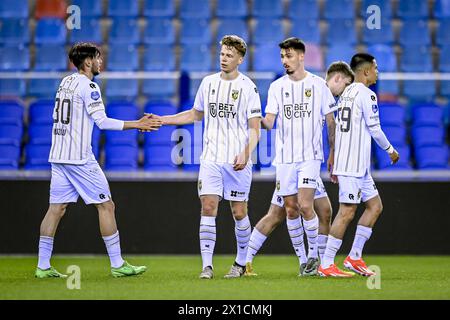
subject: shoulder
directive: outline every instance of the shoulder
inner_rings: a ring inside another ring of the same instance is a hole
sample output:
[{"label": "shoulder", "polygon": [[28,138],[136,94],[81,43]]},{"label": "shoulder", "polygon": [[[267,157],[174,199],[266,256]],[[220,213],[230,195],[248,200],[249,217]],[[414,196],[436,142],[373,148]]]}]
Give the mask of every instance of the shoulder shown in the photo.
[{"label": "shoulder", "polygon": [[309,74],[309,81],[311,81],[312,85],[313,85],[321,89],[328,89],[326,82],[324,79],[314,74],[310,73]]},{"label": "shoulder", "polygon": [[369,88],[364,85],[360,83],[355,83],[356,87],[355,88],[359,93],[360,98],[365,99],[369,99],[374,102],[378,101],[377,100],[377,98],[376,93]]},{"label": "shoulder", "polygon": [[220,73],[213,73],[215,74],[208,75],[203,78],[202,83],[207,83],[207,84],[218,80],[219,78],[220,80]]},{"label": "shoulder", "polygon": [[270,87],[274,89],[276,88],[280,88],[286,83],[287,75],[285,75],[273,81],[270,85]]}]

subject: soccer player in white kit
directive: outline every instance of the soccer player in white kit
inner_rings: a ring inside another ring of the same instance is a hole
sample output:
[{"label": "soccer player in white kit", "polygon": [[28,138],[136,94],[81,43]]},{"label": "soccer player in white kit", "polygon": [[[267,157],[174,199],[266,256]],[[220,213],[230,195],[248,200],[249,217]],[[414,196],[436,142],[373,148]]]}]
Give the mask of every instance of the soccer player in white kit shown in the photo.
[{"label": "soccer player in white kit", "polygon": [[279,44],[281,51],[281,60],[287,74],[270,84],[266,112],[267,128],[272,128],[276,118],[277,122],[276,149],[275,163],[276,167],[276,183],[277,195],[283,196],[287,215],[288,230],[297,230],[301,225],[300,213],[303,218],[303,223],[309,246],[308,259],[303,275],[315,275],[319,264],[317,243],[319,223],[318,218],[313,208],[314,196],[323,156],[322,136],[323,116],[326,119],[330,144],[330,155],[327,166],[332,166],[334,154],[334,132],[335,122],[333,112],[335,108],[335,100],[324,79],[307,72],[304,67],[305,45],[299,38],[288,38]]},{"label": "soccer player in white kit", "polygon": [[[251,235],[247,254],[245,275],[250,276],[255,276],[256,274],[253,270],[253,259],[260,249],[267,238],[272,232],[286,217],[286,212],[284,208],[284,204],[283,197],[277,195],[277,191],[275,190],[272,197],[271,204],[267,213],[257,224],[253,230]],[[325,249],[329,231],[331,225],[332,207],[322,180],[319,176],[314,197],[314,209],[318,216],[319,220],[319,233],[317,243],[320,260],[322,260]],[[335,98],[340,96],[346,87],[354,81],[354,74],[349,65],[342,61],[336,61],[329,66],[326,73],[326,79],[327,85]],[[300,269],[299,276],[302,276],[306,266],[307,258],[304,243],[304,230],[302,225],[288,229],[294,250],[299,258]],[[262,122],[262,127],[266,128],[266,117]]]},{"label": "soccer player in white kit", "polygon": [[86,43],[74,44],[69,53],[69,59],[77,67],[78,72],[65,77],[62,81],[56,94],[55,105],[53,116],[52,143],[49,159],[51,163],[51,176],[49,208],[41,224],[39,245],[38,264],[35,274],[36,278],[67,277],[53,268],[50,263],[53,248],[54,236],[60,220],[63,216],[69,203],[76,202],[80,195],[86,204],[94,204],[98,210],[101,234],[104,240],[111,263],[111,272],[114,277],[130,276],[142,273],[146,270],[146,266],[134,266],[123,260],[121,254],[119,235],[116,224],[114,205],[106,178],[95,158],[91,145],[92,132],[94,123],[101,129],[110,130],[117,130],[138,129],[150,131],[157,130],[161,125],[161,121],[147,115],[136,121],[124,121],[108,118],[105,113],[105,109],[98,85],[92,81],[94,76],[99,74],[102,62],[101,52],[94,44]]},{"label": "soccer player in white kit", "polygon": [[371,152],[371,138],[375,140],[379,147],[383,148],[389,155],[393,164],[399,160],[399,155],[387,139],[380,126],[379,111],[376,94],[368,87],[376,82],[378,74],[376,59],[367,53],[358,53],[353,56],[350,65],[355,74],[355,82],[346,88],[338,101],[338,113],[336,131],[336,147],[333,174],[337,176],[339,184],[339,211],[332,224],[323,260],[319,269],[320,276],[341,277],[352,277],[354,273],[340,270],[334,263],[335,256],[341,245],[344,234],[348,225],[352,221],[359,203],[363,200],[366,208],[359,221],[351,251],[343,263],[346,268],[364,276],[370,276],[376,274],[369,269],[362,258],[362,252],[365,242],[370,238],[373,226],[381,214],[382,208],[382,203],[375,184],[370,174]]},{"label": "soccer player in white kit", "polygon": [[245,262],[247,247],[251,232],[251,227],[247,212],[247,205],[252,177],[252,163],[250,157],[258,142],[261,116],[261,107],[260,98],[255,84],[246,76],[238,71],[238,67],[243,61],[247,47],[245,41],[236,35],[227,35],[221,39],[220,62],[221,72],[206,76],[202,81],[196,95],[193,109],[174,115],[162,117],[163,124],[180,125],[191,123],[205,119],[205,126],[198,184],[198,192],[201,203],[201,215],[199,235],[202,260],[202,271],[199,278],[210,279],[214,276],[212,259],[216,240],[216,218],[219,201],[223,198],[230,201],[231,210],[235,221],[235,232],[237,244],[237,255],[234,263],[225,278],[236,278],[242,276],[245,270]]}]

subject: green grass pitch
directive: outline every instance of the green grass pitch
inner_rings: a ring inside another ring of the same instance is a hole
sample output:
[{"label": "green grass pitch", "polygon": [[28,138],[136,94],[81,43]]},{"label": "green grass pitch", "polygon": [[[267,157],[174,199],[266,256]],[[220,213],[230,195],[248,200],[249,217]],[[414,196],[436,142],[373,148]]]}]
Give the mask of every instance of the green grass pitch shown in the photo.
[{"label": "green grass pitch", "polygon": [[[233,256],[218,255],[214,257],[215,269],[215,278],[211,280],[198,280],[201,264],[199,256],[126,256],[130,263],[147,265],[149,269],[141,276],[125,278],[113,278],[109,273],[109,259],[105,256],[55,256],[52,260],[53,267],[64,273],[69,265],[78,265],[81,271],[80,289],[68,289],[66,279],[34,279],[34,273],[37,257],[0,257],[0,299],[156,299],[160,300],[217,299],[249,300],[256,299],[268,300],[287,299],[450,299],[450,256],[365,256],[368,265],[378,265],[381,271],[380,289],[367,289],[367,278],[356,276],[351,279],[335,279],[315,277],[307,278],[298,277],[298,264],[296,256],[268,255],[256,256],[254,267],[258,277],[234,279],[222,279],[233,260]],[[344,256],[339,256],[336,261],[341,267]]]}]

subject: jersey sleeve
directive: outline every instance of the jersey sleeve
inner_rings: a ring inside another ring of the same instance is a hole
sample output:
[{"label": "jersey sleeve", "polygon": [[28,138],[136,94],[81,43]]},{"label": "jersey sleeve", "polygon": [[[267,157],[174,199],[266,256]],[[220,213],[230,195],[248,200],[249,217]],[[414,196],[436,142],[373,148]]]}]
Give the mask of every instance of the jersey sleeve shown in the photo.
[{"label": "jersey sleeve", "polygon": [[250,90],[249,88],[249,93],[247,109],[247,119],[253,118],[256,117],[262,117],[261,108],[261,103],[259,94],[256,86],[254,84]]},{"label": "jersey sleeve", "polygon": [[82,97],[84,104],[85,107],[89,115],[91,115],[95,112],[101,110],[105,110],[99,86],[95,83],[93,82],[89,82],[84,88],[82,92]]},{"label": "jersey sleeve", "polygon": [[323,116],[335,111],[338,109],[338,106],[335,99],[330,90],[326,85],[323,85],[322,92],[322,99],[321,112]]},{"label": "jersey sleeve", "polygon": [[204,83],[205,80],[203,79],[197,91],[196,96],[194,102],[193,108],[197,110],[197,111],[204,112],[204,95],[203,91]]},{"label": "jersey sleeve", "polygon": [[370,91],[362,93],[359,97],[359,101],[361,105],[361,109],[363,114],[363,116],[368,127],[372,127],[375,126],[380,125],[379,112],[379,111],[376,94],[371,91]]},{"label": "jersey sleeve", "polygon": [[276,98],[274,86],[271,84],[269,88],[268,95],[267,105],[266,106],[265,111],[266,115],[268,113],[277,115],[279,111],[279,105]]}]

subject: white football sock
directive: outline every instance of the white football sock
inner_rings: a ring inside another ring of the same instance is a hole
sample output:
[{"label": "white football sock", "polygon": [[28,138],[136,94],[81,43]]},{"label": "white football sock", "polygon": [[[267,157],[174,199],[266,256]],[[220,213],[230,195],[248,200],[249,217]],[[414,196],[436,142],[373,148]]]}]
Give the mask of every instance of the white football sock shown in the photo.
[{"label": "white football sock", "polygon": [[301,221],[301,216],[295,219],[291,219],[287,218],[286,222],[291,241],[297,256],[298,256],[300,264],[306,263],[307,259],[306,252],[304,244],[304,236],[303,227]]},{"label": "white football sock", "polygon": [[248,247],[249,242],[251,234],[251,228],[250,221],[248,215],[243,218],[244,219],[238,220],[235,219],[235,232],[237,244],[237,255],[235,260],[237,264],[242,265],[240,266],[245,266]]},{"label": "white football sock", "polygon": [[362,257],[362,253],[365,243],[370,237],[372,233],[372,228],[363,226],[358,224],[354,240],[350,254],[350,258],[354,260],[358,260]]},{"label": "white football sock", "polygon": [[122,266],[124,262],[121,255],[120,240],[119,232],[117,231],[113,235],[102,237],[105,243],[106,248],[110,259],[111,267],[114,268],[118,268]]},{"label": "white football sock", "polygon": [[323,257],[326,247],[327,243],[328,235],[319,234],[318,237],[317,244],[318,248],[318,252],[320,259],[320,261],[323,261]]},{"label": "white football sock", "polygon": [[331,265],[334,264],[334,260],[337,252],[342,244],[342,240],[329,235],[328,238],[327,244],[323,258],[323,260],[321,263],[322,268],[327,268]]},{"label": "white football sock", "polygon": [[199,235],[200,241],[200,247],[202,259],[203,269],[208,266],[213,267],[212,261],[216,239],[216,223],[215,221],[216,217],[206,216],[201,216]]},{"label": "white football sock", "polygon": [[45,270],[51,267],[50,262],[50,261],[52,254],[54,238],[52,237],[44,236],[40,236],[39,242],[38,261],[38,268]]},{"label": "white football sock", "polygon": [[317,241],[318,235],[319,221],[317,215],[314,215],[316,216],[312,219],[308,221],[304,219],[303,218],[303,223],[305,231],[308,241],[309,248],[308,253],[308,258],[318,258],[318,254]]},{"label": "white football sock", "polygon": [[252,232],[248,246],[248,249],[246,257],[246,262],[252,262],[254,257],[258,252],[267,238],[267,236],[266,236],[260,232],[255,228],[254,228]]}]

